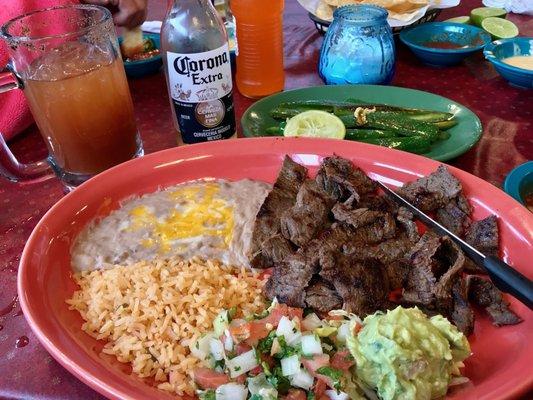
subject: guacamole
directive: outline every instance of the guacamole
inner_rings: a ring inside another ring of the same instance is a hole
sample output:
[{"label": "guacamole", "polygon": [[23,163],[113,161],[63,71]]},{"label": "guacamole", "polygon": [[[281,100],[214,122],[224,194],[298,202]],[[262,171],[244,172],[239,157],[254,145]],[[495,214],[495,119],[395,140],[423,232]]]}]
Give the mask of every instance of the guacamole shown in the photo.
[{"label": "guacamole", "polygon": [[439,315],[429,318],[417,308],[404,308],[400,306],[386,313],[378,312],[365,318],[362,329],[356,334],[350,334],[347,339],[347,345],[356,361],[355,371],[358,379],[375,390],[382,400],[434,399],[445,395],[453,373],[458,373],[458,363],[470,356],[470,346],[465,336],[445,318]]}]

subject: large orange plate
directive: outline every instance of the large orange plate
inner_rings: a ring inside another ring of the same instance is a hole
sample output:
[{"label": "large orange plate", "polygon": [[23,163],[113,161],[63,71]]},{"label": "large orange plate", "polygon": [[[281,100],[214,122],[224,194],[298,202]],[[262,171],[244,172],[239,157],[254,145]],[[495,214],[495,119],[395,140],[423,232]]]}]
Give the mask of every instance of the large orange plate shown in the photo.
[{"label": "large orange plate", "polygon": [[[92,218],[105,215],[118,206],[120,201],[128,197],[154,191],[159,188],[194,179],[211,177],[233,179],[249,178],[273,182],[286,153],[315,172],[322,157],[334,153],[350,159],[373,177],[390,185],[398,185],[428,174],[437,168],[438,162],[411,154],[355,142],[306,139],[260,138],[235,140],[174,148],[156,153],[124,163],[93,178],[66,196],[50,209],[34,229],[23,252],[18,275],[18,290],[22,309],[32,329],[50,354],[72,373],[95,390],[112,399],[176,399],[148,385],[141,380],[129,374],[129,368],[112,358],[100,356],[101,344],[80,330],[82,320],[76,311],[69,311],[65,302],[76,288],[71,276],[69,249],[74,237]],[[493,326],[485,315],[477,313],[475,332],[470,338],[473,354],[466,363],[465,373],[473,383],[452,393],[451,399],[508,399],[531,390],[533,381],[533,313],[517,301],[511,298],[512,306],[525,321],[519,325],[499,328]],[[465,192],[473,207],[475,220],[493,213],[499,217],[501,233],[501,257],[531,278],[533,271],[530,267],[533,254],[533,217],[523,206],[492,185],[463,171],[452,168],[453,173],[462,181]]]}]

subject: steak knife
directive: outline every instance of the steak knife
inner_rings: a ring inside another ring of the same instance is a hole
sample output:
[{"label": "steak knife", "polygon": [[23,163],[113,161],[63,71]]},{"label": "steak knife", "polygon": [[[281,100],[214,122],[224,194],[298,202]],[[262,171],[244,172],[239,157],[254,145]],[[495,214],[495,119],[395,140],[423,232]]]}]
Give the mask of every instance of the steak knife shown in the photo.
[{"label": "steak knife", "polygon": [[484,267],[495,286],[503,292],[509,293],[531,309],[533,309],[533,282],[502,260],[494,256],[487,256],[482,253],[437,222],[394,191],[389,188],[381,182],[377,182],[384,192],[394,201],[398,204],[406,208],[416,216],[421,221],[441,236],[445,235],[451,238],[462,250],[465,254],[477,264]]}]

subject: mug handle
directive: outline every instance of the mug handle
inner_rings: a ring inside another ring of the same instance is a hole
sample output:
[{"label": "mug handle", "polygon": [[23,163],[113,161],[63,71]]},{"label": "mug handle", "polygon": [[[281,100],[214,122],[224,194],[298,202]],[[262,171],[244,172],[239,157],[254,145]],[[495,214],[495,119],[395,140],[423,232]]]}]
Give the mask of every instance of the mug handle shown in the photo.
[{"label": "mug handle", "polygon": [[[3,136],[0,131],[0,174],[12,182],[18,182],[39,181],[53,177],[53,170],[46,160],[42,160],[27,164],[19,162],[9,148]],[[0,93],[2,93],[17,89],[22,89],[22,83],[9,65],[0,71]]]}]

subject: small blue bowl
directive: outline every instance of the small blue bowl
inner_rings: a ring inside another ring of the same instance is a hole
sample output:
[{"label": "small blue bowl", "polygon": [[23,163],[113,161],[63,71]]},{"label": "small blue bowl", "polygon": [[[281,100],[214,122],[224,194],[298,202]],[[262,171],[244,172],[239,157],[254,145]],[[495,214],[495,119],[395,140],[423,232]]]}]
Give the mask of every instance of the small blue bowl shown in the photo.
[{"label": "small blue bowl", "polygon": [[[491,38],[489,34],[483,30],[474,26],[466,24],[446,22],[433,22],[419,25],[410,29],[401,31],[399,36],[401,41],[410,48],[413,53],[424,63],[433,66],[450,66],[460,63],[463,59],[484,48],[486,44],[491,43]],[[428,45],[435,42],[442,43],[453,43],[463,47],[455,48],[435,48]]]},{"label": "small blue bowl", "polygon": [[[124,61],[124,65],[127,76],[131,78],[139,78],[153,74],[159,71],[163,63],[162,62],[161,54],[146,59],[134,61]],[[155,33],[143,33],[143,37],[152,39],[157,49],[160,49],[160,35]],[[119,38],[119,43],[123,42],[122,41],[122,37]]]},{"label": "small blue bowl", "polygon": [[533,161],[529,161],[522,164],[512,170],[507,176],[504,182],[504,191],[518,201],[525,205],[524,196],[533,194]]},{"label": "small blue bowl", "polygon": [[512,66],[503,62],[502,59],[514,56],[533,56],[533,38],[519,37],[514,38],[504,39],[495,41],[485,47],[484,54],[485,58],[492,63],[499,74],[513,85],[529,89],[533,88],[533,70],[528,70]]}]

